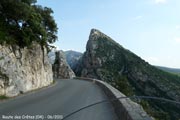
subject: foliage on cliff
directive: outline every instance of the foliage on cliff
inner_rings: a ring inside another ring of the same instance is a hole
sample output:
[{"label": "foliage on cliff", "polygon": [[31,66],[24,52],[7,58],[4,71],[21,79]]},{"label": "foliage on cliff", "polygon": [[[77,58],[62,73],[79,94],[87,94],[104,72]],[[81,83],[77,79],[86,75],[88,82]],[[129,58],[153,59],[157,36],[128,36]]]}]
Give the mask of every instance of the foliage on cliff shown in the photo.
[{"label": "foliage on cliff", "polygon": [[[85,77],[95,78],[103,80],[111,84],[126,95],[129,96],[136,95],[153,96],[165,98],[170,99],[176,101],[180,101],[180,77],[160,70],[153,66],[152,66],[142,59],[130,51],[124,48],[109,37],[97,30],[92,29],[86,48],[86,51],[81,59],[79,60],[80,64],[76,67],[75,72],[79,75]],[[166,120],[163,118],[174,120],[180,117],[180,113],[176,111],[180,111],[180,105],[171,104],[166,102],[160,102],[151,100],[146,102],[148,103],[141,102],[146,110],[159,120]],[[159,116],[156,113],[158,112]]]},{"label": "foliage on cliff", "polygon": [[57,26],[52,15],[51,14],[53,13],[52,9],[47,7],[43,7],[39,5],[36,5],[37,0],[1,0],[0,3],[0,44],[8,44],[13,45],[15,44],[21,46],[19,47],[31,46],[32,42],[34,42],[38,43],[43,46],[50,46],[47,44],[51,43],[54,43],[57,39]]}]

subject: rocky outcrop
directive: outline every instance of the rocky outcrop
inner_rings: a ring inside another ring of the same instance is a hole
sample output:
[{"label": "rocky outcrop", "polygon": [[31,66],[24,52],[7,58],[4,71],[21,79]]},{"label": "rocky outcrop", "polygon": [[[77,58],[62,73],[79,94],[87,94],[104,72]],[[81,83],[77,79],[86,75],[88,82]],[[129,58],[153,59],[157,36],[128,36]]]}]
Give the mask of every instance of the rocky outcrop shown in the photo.
[{"label": "rocky outcrop", "polygon": [[[139,57],[130,51],[124,48],[109,37],[98,30],[92,28],[89,38],[88,43],[87,41],[86,51],[83,56],[79,61],[79,63],[76,67],[75,72],[78,76],[85,77],[94,78],[106,81],[107,82],[114,86],[122,92],[127,95],[139,95],[154,96],[161,97],[177,101],[180,101],[180,77],[164,72],[150,65]],[[167,118],[171,118],[173,120],[180,118],[180,114],[176,111],[180,111],[180,106],[172,104],[169,108],[165,103],[148,101],[149,106],[153,106],[152,109],[150,108],[151,113],[156,115],[157,112],[163,116]]]},{"label": "rocky outcrop", "polygon": [[64,55],[63,51],[57,51],[55,54],[55,61],[53,65],[53,73],[55,78],[66,79],[75,77],[75,74],[74,73],[66,61],[65,55]]},{"label": "rocky outcrop", "polygon": [[19,94],[46,86],[50,85],[53,81],[52,67],[48,59],[47,54],[46,48],[45,47],[43,51],[41,46],[37,44],[33,44],[31,48],[20,48],[17,46],[4,46],[0,45],[0,95],[3,95],[11,97]]},{"label": "rocky outcrop", "polygon": [[[79,63],[79,59],[81,58],[83,54],[79,52],[71,50],[67,50],[69,51],[63,51],[63,53],[65,56],[65,58],[71,69],[74,70],[78,63]],[[50,52],[49,52],[48,56],[51,63],[52,64],[54,64],[55,60],[55,55],[56,57],[55,52],[56,51],[52,51]]]}]

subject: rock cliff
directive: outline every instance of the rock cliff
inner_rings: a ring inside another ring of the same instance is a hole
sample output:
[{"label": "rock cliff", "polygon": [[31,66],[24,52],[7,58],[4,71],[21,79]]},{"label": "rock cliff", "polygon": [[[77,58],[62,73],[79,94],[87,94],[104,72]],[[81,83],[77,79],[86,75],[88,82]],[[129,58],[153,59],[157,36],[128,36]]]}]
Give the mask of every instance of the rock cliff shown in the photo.
[{"label": "rock cliff", "polygon": [[63,51],[60,50],[60,51],[55,52],[55,61],[53,65],[53,73],[55,78],[66,79],[75,77],[75,74],[74,73],[66,61],[66,59]]},{"label": "rock cliff", "polygon": [[31,49],[26,48],[20,48],[17,46],[4,46],[0,45],[0,95],[3,95],[11,97],[32,90],[40,88],[46,86],[50,85],[53,81],[52,67],[48,59],[47,54],[46,48],[45,47],[43,51],[41,46],[37,44],[33,44]]},{"label": "rock cliff", "polygon": [[[75,72],[78,76],[86,77],[95,78],[106,81],[107,82],[114,86],[118,89],[125,94],[129,96],[134,95],[141,95],[154,96],[161,97],[177,101],[180,101],[180,77],[164,72],[152,66],[142,59],[130,51],[124,48],[109,37],[98,30],[92,28],[89,38],[88,43],[87,41],[86,51],[83,56],[79,61],[79,63],[76,67]],[[147,108],[150,113],[154,116],[160,119],[163,118],[163,120],[170,119],[174,120],[180,117],[180,113],[176,112],[180,110],[180,106],[172,104],[153,101],[148,101],[147,106],[151,106],[151,109]],[[159,115],[158,117],[157,112]]]}]

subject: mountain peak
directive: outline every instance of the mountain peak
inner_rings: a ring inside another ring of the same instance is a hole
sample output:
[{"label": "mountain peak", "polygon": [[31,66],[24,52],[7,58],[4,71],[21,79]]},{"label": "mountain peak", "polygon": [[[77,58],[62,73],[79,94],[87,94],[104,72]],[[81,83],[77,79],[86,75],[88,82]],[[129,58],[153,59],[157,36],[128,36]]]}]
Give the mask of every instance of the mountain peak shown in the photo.
[{"label": "mountain peak", "polygon": [[103,33],[101,32],[97,29],[93,29],[95,28],[91,29],[91,34],[94,34]]},{"label": "mountain peak", "polygon": [[94,39],[93,38],[106,37],[110,38],[99,30],[97,29],[92,28],[94,29],[91,29],[90,36],[88,37],[92,40],[96,40]]},{"label": "mountain peak", "polygon": [[[178,101],[180,100],[180,78],[172,74],[164,72],[150,65],[138,56],[123,47],[118,43],[103,33],[98,30],[92,28],[91,32],[90,37],[87,44],[85,53],[79,61],[79,63],[75,69],[76,74],[82,77],[93,78],[102,80],[110,83],[116,87],[119,90],[129,96],[137,95],[162,97],[173,100]],[[155,103],[148,102],[149,106],[156,106],[153,108],[148,108],[149,110],[153,109],[155,112],[153,113],[161,112],[160,110],[169,110],[167,111],[163,111],[159,114],[164,114],[165,112],[167,118],[171,118],[171,120],[178,118],[180,118],[180,114],[175,111],[180,111],[180,107],[174,106],[176,105],[171,105],[171,107],[166,106],[162,103],[159,102]]]},{"label": "mountain peak", "polygon": [[92,28],[89,36],[89,40],[88,40],[86,48],[89,48],[91,45],[91,49],[98,48],[96,47],[101,45],[99,44],[104,44],[102,45],[107,44],[113,44],[121,48],[123,48],[120,44],[115,41],[110,37],[105,34],[99,30],[93,28],[93,30]]}]

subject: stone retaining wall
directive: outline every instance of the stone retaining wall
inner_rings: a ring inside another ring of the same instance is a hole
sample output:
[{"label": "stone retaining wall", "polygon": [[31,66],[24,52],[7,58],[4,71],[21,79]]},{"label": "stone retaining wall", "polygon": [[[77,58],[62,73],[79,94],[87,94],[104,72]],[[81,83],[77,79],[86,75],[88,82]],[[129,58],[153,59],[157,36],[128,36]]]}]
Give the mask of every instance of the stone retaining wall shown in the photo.
[{"label": "stone retaining wall", "polygon": [[86,80],[96,83],[105,93],[109,99],[110,99],[116,113],[119,118],[119,120],[154,120],[153,118],[148,115],[147,114],[140,105],[132,101],[128,98],[122,99],[116,99],[122,97],[126,97],[126,96],[113,87],[107,83],[96,79],[84,78],[74,78],[77,79]]}]

